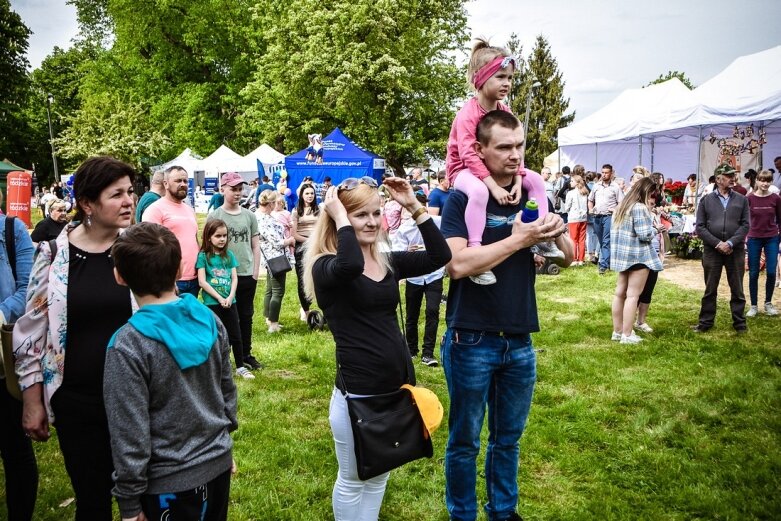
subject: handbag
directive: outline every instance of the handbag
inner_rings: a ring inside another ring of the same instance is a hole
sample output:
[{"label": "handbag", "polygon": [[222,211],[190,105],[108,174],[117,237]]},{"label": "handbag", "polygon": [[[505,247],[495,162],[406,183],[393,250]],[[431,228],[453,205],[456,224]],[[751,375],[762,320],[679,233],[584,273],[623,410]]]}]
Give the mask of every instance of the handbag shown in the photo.
[{"label": "handbag", "polygon": [[[361,397],[349,396],[341,371],[337,356],[337,372],[343,388],[342,393],[345,398],[353,434],[357,471],[360,480],[367,480],[390,471],[407,463],[424,457],[430,458],[434,455],[431,434],[439,425],[443,412],[441,404],[433,392],[406,384],[399,389],[390,393]],[[419,399],[428,401],[424,407],[420,408]],[[401,353],[406,368],[407,362],[402,349]],[[426,418],[422,415],[421,409],[426,410]]]},{"label": "handbag", "polygon": [[261,253],[265,259],[267,268],[272,276],[272,277],[276,278],[277,276],[292,270],[289,260],[285,254],[268,259],[263,252],[262,248],[260,248]]}]

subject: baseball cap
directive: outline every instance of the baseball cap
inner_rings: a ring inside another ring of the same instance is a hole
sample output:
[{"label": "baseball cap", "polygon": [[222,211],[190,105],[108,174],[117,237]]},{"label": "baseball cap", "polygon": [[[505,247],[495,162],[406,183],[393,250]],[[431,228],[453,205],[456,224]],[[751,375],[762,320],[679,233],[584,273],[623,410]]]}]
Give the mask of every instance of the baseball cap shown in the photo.
[{"label": "baseball cap", "polygon": [[737,174],[737,171],[730,164],[726,163],[721,163],[714,171],[714,175],[718,176],[721,175],[733,176]]},{"label": "baseball cap", "polygon": [[237,173],[233,172],[229,172],[222,175],[220,185],[223,186],[227,185],[228,186],[236,186],[240,184],[244,184],[245,182],[241,176]]},{"label": "baseball cap", "polygon": [[439,428],[443,417],[443,408],[438,398],[434,392],[426,388],[405,384],[400,387],[409,390],[419,410],[429,436]]}]

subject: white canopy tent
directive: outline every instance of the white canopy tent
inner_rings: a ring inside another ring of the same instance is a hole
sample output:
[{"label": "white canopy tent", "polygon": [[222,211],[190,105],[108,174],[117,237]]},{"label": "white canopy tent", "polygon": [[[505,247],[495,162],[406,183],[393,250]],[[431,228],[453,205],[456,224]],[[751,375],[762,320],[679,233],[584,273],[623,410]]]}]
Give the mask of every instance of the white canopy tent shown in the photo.
[{"label": "white canopy tent", "polygon": [[218,177],[219,173],[227,170],[221,170],[221,166],[230,161],[241,159],[241,156],[225,145],[222,145],[210,155],[201,161],[202,169],[205,173],[205,177]]},{"label": "white canopy tent", "polygon": [[706,181],[718,161],[729,160],[735,162],[739,170],[746,170],[750,166],[760,167],[755,154],[743,153],[731,159],[721,155],[718,143],[722,139],[733,140],[736,146],[750,145],[749,125],[757,141],[762,128],[767,142],[762,149],[762,164],[771,165],[774,157],[781,154],[781,45],[762,52],[738,58],[718,75],[691,92],[676,79],[642,89],[629,89],[600,111],[568,127],[559,130],[560,151],[572,162],[561,161],[562,165],[579,163],[591,170],[598,170],[604,162],[612,164],[620,176],[626,176],[633,166],[640,164],[676,180],[682,180],[690,173],[699,171],[701,180]]},{"label": "white canopy tent", "polygon": [[[262,144],[254,150],[241,158],[227,160],[220,164],[219,169],[219,173],[230,172],[238,172],[246,181],[251,181],[265,174],[268,174],[271,167],[284,161],[285,156],[266,144]],[[262,168],[262,173],[259,168]]]},{"label": "white canopy tent", "polygon": [[188,173],[189,177],[194,177],[195,172],[204,170],[201,164],[201,158],[193,153],[190,148],[187,148],[175,158],[163,164],[151,167],[151,171],[164,170],[172,166],[179,166],[185,169]]}]

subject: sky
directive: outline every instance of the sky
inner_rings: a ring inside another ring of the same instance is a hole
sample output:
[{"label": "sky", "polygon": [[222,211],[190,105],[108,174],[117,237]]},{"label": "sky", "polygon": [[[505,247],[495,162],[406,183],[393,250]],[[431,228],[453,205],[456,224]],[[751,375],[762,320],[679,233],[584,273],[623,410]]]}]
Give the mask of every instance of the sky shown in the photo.
[{"label": "sky", "polygon": [[[695,85],[702,84],[725,68],[737,57],[761,51],[781,44],[781,3],[777,0],[655,0],[646,4],[624,0],[473,0],[466,3],[468,15],[468,34],[472,37],[487,37],[494,45],[505,45],[511,33],[517,34],[523,46],[523,55],[528,56],[538,34],[546,36],[565,82],[565,96],[570,98],[570,111],[575,110],[577,121],[606,105],[625,89],[641,87],[670,70],[683,71]],[[11,5],[33,32],[29,41],[28,58],[33,69],[57,46],[67,49],[78,31],[75,9],[63,0],[12,0]]]}]

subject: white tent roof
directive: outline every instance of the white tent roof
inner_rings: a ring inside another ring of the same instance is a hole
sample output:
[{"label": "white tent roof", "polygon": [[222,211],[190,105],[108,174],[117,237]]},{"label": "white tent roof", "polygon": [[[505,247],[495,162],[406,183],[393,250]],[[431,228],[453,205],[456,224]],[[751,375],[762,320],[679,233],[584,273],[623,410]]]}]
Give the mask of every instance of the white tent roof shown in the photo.
[{"label": "white tent roof", "polygon": [[705,177],[707,166],[700,161],[701,146],[700,133],[706,139],[712,131],[716,136],[730,136],[736,125],[744,126],[750,124],[763,127],[767,135],[767,143],[763,148],[763,163],[772,163],[772,158],[781,155],[781,45],[767,50],[738,58],[716,76],[691,92],[675,80],[641,89],[631,89],[623,93],[601,110],[566,128],[559,129],[559,145],[571,160],[596,170],[603,163],[612,163],[620,176],[626,175],[633,165],[642,164],[667,174],[675,179],[681,179],[700,168],[700,175]]},{"label": "white tent roof", "polygon": [[672,108],[689,103],[692,93],[680,80],[674,78],[662,83],[638,89],[628,89],[603,108],[580,121],[559,130],[559,146],[586,144],[613,141],[645,134],[652,127],[663,125],[669,120]]},{"label": "white tent roof", "polygon": [[219,172],[237,172],[243,174],[251,174],[251,180],[258,176],[258,170],[257,161],[262,162],[265,171],[271,166],[278,164],[284,160],[285,156],[266,144],[262,144],[257,148],[243,157],[236,158],[224,161],[219,166]]},{"label": "white tent roof", "polygon": [[193,153],[190,148],[187,148],[175,158],[163,164],[151,168],[152,171],[163,170],[175,165],[180,166],[185,169],[190,177],[193,177],[194,172],[197,171],[203,170],[201,163],[201,158],[194,154]]}]

